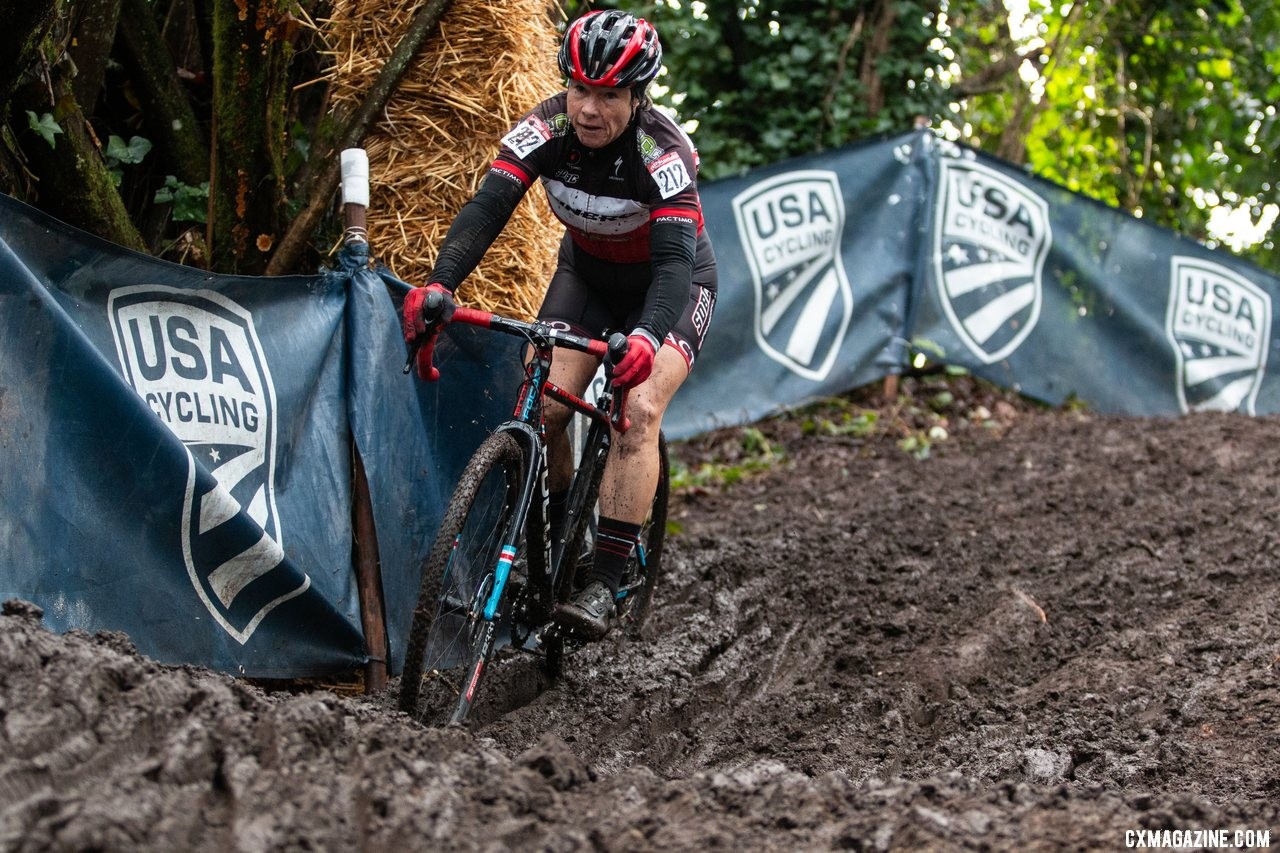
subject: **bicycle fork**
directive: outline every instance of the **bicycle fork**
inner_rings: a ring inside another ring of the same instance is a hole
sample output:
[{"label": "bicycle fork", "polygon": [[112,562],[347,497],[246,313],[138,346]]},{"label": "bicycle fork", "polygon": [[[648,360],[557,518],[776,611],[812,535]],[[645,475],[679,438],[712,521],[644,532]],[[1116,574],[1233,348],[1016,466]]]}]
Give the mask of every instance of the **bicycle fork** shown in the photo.
[{"label": "bicycle fork", "polygon": [[[508,426],[525,448],[525,468],[522,474],[514,511],[506,528],[503,545],[493,572],[493,583],[482,608],[472,616],[478,620],[477,630],[481,632],[472,646],[473,653],[466,672],[462,694],[450,722],[459,723],[465,719],[475,698],[486,665],[497,645],[500,610],[517,552],[517,542],[528,518],[528,511],[534,500],[541,501],[543,521],[543,556],[540,561],[545,571],[550,549],[547,510],[548,493],[546,479],[546,466],[541,444],[532,427],[514,422]],[[536,565],[533,560],[529,560],[530,566]]]}]

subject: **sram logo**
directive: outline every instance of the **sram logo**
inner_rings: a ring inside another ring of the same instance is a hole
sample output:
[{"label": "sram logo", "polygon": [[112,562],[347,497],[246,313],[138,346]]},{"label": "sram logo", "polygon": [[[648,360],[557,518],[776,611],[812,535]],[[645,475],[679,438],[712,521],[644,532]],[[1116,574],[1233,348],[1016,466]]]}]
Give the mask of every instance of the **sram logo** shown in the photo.
[{"label": "sram logo", "polygon": [[1252,415],[1265,370],[1270,337],[1271,299],[1262,288],[1226,267],[1204,260],[1183,255],[1171,258],[1170,297],[1165,330],[1175,353],[1177,377],[1176,390],[1182,412],[1206,410],[1242,411]]},{"label": "sram logo", "polygon": [[249,312],[220,293],[144,285],[117,289],[110,294],[108,308],[119,361],[126,380],[187,448],[188,473],[183,502],[182,549],[189,577],[202,602],[226,632],[243,645],[273,607],[306,591],[311,579],[274,571],[283,560],[282,533],[274,495],[277,413],[272,379]]},{"label": "sram logo", "polygon": [[938,206],[933,252],[938,293],[943,308],[956,333],[979,360],[989,364],[1007,357],[1027,338],[1038,320],[1042,299],[1042,270],[1051,242],[1047,202],[997,171],[979,163],[943,159],[941,163],[942,197]]},{"label": "sram logo", "polygon": [[756,299],[755,334],[758,345],[766,355],[803,377],[819,382],[832,370],[852,316],[854,298],[840,257],[840,237],[846,219],[837,175],[827,171],[808,170],[785,173],[760,182],[738,194],[732,201],[740,239],[751,265]]}]

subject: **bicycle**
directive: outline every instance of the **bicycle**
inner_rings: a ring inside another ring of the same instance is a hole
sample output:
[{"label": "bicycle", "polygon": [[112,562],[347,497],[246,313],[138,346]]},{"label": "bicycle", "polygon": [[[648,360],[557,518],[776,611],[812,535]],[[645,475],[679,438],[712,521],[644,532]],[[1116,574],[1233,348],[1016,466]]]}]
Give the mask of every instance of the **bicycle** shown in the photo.
[{"label": "bicycle", "polygon": [[[540,322],[530,323],[458,305],[448,319],[441,319],[442,299],[429,293],[423,307],[429,327],[459,322],[525,338],[531,347],[513,416],[486,437],[464,468],[423,566],[421,587],[411,623],[398,699],[400,709],[418,718],[423,680],[437,688],[436,703],[453,704],[448,723],[462,724],[474,706],[487,665],[502,648],[541,654],[543,669],[552,680],[560,674],[567,646],[576,639],[555,623],[554,612],[574,592],[579,558],[592,538],[598,493],[614,430],[626,431],[625,392],[615,389],[607,372],[603,389],[593,404],[548,381],[554,350],[560,346],[615,361],[626,353],[626,336],[616,332],[607,342],[566,332]],[[669,494],[669,465],[665,437],[659,434],[660,474],[654,501],[617,593],[620,630],[626,638],[638,635],[645,625],[661,562]],[[544,393],[586,417],[589,424],[569,491],[566,533],[560,542],[550,542],[546,448],[542,417]],[[409,372],[417,353],[411,352],[404,371]]]}]

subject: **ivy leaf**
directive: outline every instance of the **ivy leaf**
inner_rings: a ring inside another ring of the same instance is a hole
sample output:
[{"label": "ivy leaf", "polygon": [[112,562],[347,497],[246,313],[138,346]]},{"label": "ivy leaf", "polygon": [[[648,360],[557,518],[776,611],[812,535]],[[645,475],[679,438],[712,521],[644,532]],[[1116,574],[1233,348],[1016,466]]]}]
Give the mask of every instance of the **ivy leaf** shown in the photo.
[{"label": "ivy leaf", "polygon": [[55,146],[55,136],[63,133],[62,129],[50,113],[45,113],[39,117],[32,111],[26,110],[30,128],[44,139],[49,144],[51,148]]},{"label": "ivy leaf", "polygon": [[172,216],[175,221],[186,221],[204,224],[207,219],[207,210],[209,183],[205,181],[196,187],[182,183],[174,175],[167,175],[164,185],[156,190],[154,198],[156,204],[172,204]]},{"label": "ivy leaf", "polygon": [[133,136],[127,144],[120,136],[110,135],[105,155],[109,162],[132,164],[140,163],[152,147],[152,142],[140,136]]},{"label": "ivy leaf", "polygon": [[768,128],[761,136],[761,140],[767,147],[778,149],[785,149],[789,142],[795,135],[794,131],[790,128],[784,127]]}]

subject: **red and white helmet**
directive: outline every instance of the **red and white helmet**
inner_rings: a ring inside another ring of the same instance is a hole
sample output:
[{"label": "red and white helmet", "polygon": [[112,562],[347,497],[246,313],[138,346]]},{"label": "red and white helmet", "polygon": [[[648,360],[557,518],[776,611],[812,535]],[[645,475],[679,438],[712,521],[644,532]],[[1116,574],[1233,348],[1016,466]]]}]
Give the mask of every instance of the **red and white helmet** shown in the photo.
[{"label": "red and white helmet", "polygon": [[656,29],[646,21],[619,10],[599,10],[587,14],[573,22],[567,30],[558,54],[558,64],[563,74],[570,80],[593,85],[616,87],[645,86],[655,78],[661,66],[662,50]]}]

